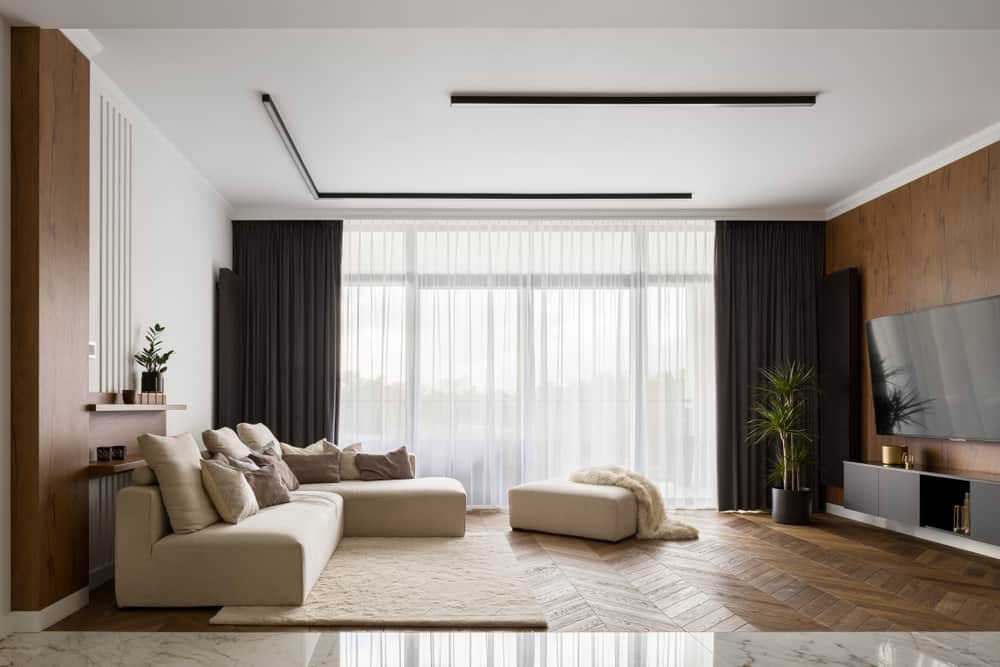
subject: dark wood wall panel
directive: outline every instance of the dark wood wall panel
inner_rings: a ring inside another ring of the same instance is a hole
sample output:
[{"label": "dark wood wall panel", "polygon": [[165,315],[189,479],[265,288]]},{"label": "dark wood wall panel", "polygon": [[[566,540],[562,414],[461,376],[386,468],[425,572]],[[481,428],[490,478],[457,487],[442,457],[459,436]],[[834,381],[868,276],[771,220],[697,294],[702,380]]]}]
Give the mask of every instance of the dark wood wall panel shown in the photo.
[{"label": "dark wood wall panel", "polygon": [[88,396],[89,130],[90,78],[89,61],[58,31],[14,27],[11,41],[12,120],[12,607],[16,610],[39,610],[88,585],[88,416],[84,409]]},{"label": "dark wood wall panel", "polygon": [[[853,265],[861,270],[863,319],[1000,294],[1000,142],[963,158],[829,221],[826,233],[826,269],[828,274]],[[1000,473],[1000,444],[978,443],[953,443],[948,441],[877,436],[875,432],[866,344],[861,330],[864,363],[861,381],[863,458],[879,460],[881,444],[906,444],[919,461],[963,469]]]}]

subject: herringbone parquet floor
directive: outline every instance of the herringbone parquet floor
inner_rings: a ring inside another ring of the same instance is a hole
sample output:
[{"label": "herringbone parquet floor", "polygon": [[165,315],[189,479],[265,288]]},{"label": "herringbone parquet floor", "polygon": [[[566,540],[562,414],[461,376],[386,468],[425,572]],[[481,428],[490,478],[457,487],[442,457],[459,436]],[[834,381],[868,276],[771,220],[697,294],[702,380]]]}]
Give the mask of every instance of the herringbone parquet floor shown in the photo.
[{"label": "herringbone parquet floor", "polygon": [[[546,614],[550,631],[901,631],[1000,630],[1000,561],[930,543],[823,514],[806,527],[778,526],[767,515],[718,513],[707,511],[675,512],[673,516],[697,526],[702,533],[698,541],[673,543],[630,540],[615,544],[510,530],[504,512],[475,511],[468,514],[468,532],[504,532]],[[110,585],[94,593],[90,606],[51,628],[61,630],[172,630],[177,631],[258,630],[262,628],[211,626],[207,622],[216,610],[117,610]]]}]

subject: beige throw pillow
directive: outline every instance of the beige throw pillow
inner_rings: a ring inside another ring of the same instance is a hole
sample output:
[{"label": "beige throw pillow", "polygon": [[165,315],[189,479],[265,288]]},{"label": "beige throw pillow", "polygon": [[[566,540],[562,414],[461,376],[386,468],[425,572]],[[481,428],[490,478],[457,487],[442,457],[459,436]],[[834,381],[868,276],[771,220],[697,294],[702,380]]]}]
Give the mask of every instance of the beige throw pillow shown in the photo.
[{"label": "beige throw pillow", "polygon": [[372,454],[358,453],[355,457],[354,461],[360,472],[361,480],[366,481],[397,479],[410,479],[414,477],[406,447],[403,446],[384,454]]},{"label": "beige throw pillow", "polygon": [[355,460],[356,455],[362,451],[362,443],[355,443],[348,446],[341,451],[340,470],[341,480],[348,481],[355,481],[361,479],[360,471],[357,466]]},{"label": "beige throw pillow", "polygon": [[304,484],[321,483],[336,483],[341,480],[339,466],[341,453],[337,450],[329,453],[316,453],[305,455],[284,456],[283,462],[287,464],[298,481]]},{"label": "beige throw pillow", "polygon": [[203,441],[207,450],[213,454],[221,454],[234,459],[244,459],[250,455],[252,451],[240,438],[233,430],[227,427],[225,427],[215,430],[206,430],[202,432]]},{"label": "beige throw pillow", "polygon": [[[251,449],[258,453],[262,452],[265,447],[273,442],[279,442],[278,440],[268,427],[262,423],[253,424],[245,423],[239,423],[237,426],[237,432],[240,439]],[[276,456],[281,457],[280,448]]]},{"label": "beige throw pillow", "polygon": [[277,468],[273,465],[266,465],[255,471],[244,472],[243,474],[252,489],[260,509],[279,504],[290,502],[289,490],[281,480]]},{"label": "beige throw pillow", "polygon": [[263,452],[251,454],[250,461],[261,467],[272,465],[276,468],[280,478],[289,491],[293,491],[299,488],[300,482],[292,470],[286,463],[284,459],[275,453],[277,449],[275,442],[264,448]]},{"label": "beige throw pillow", "polygon": [[219,521],[219,516],[202,483],[201,473],[202,457],[197,443],[190,432],[175,436],[162,436],[150,434],[139,435],[138,444],[143,457],[153,471],[159,484],[165,508],[173,531],[180,534],[194,532]]},{"label": "beige throw pillow", "polygon": [[237,524],[242,520],[257,513],[259,508],[254,492],[241,471],[228,465],[226,457],[220,453],[213,459],[202,463],[201,473],[204,486],[216,510],[224,521],[231,524]]}]

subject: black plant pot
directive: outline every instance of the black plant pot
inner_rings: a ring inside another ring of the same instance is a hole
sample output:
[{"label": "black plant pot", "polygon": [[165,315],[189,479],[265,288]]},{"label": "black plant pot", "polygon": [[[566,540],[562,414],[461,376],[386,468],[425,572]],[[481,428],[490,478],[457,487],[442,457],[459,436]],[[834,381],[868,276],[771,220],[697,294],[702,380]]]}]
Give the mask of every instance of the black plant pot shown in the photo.
[{"label": "black plant pot", "polygon": [[163,377],[161,373],[157,372],[141,372],[141,391],[144,393],[163,393]]},{"label": "black plant pot", "polygon": [[783,524],[804,525],[810,523],[812,495],[809,489],[796,491],[777,488],[772,488],[772,517],[775,522]]}]

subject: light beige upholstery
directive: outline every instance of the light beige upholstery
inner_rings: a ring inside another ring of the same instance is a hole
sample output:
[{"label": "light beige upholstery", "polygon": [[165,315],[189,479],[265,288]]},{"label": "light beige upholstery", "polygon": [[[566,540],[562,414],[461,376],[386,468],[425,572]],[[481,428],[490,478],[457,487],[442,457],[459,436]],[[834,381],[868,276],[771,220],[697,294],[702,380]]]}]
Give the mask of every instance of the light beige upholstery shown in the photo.
[{"label": "light beige upholstery", "polygon": [[303,602],[334,551],[342,535],[343,500],[335,494],[308,492],[292,492],[292,502],[263,509],[237,524],[217,523],[190,535],[171,533],[158,486],[132,486],[119,491],[116,520],[115,585],[118,606],[169,607],[235,605],[297,605]]},{"label": "light beige upholstery", "polygon": [[466,497],[464,487],[455,479],[431,477],[399,480],[353,481],[325,484],[304,484],[300,490],[325,491],[340,495],[344,501],[344,535],[370,537],[447,537],[464,535],[465,527]]},{"label": "light beige upholstery", "polygon": [[159,488],[156,484],[122,488],[117,497],[115,576],[118,606],[177,607],[233,605],[301,605],[344,535],[378,537],[451,537],[464,535],[466,502],[463,485],[451,478],[418,478],[401,480],[361,481],[303,485],[291,494],[292,503],[268,507],[234,525],[221,522],[191,534],[172,533]]},{"label": "light beige upholstery", "polygon": [[628,490],[615,486],[592,485],[566,481],[542,481],[528,483],[509,489],[509,520],[512,528],[545,532],[608,541],[619,541],[635,534],[637,527],[637,505],[633,494]]}]

